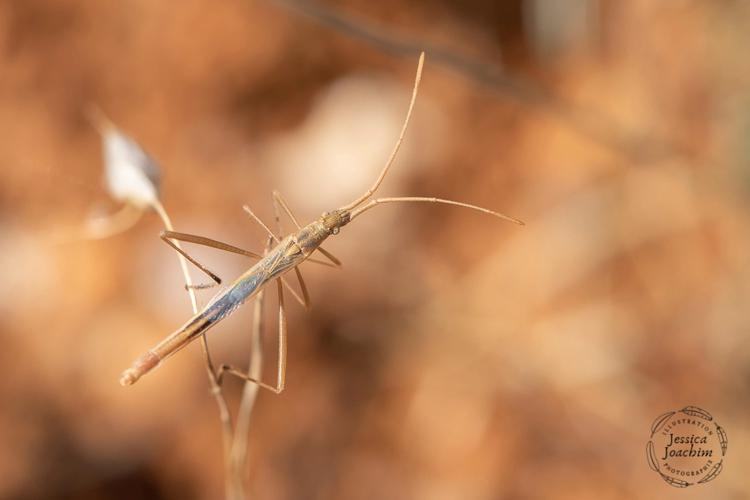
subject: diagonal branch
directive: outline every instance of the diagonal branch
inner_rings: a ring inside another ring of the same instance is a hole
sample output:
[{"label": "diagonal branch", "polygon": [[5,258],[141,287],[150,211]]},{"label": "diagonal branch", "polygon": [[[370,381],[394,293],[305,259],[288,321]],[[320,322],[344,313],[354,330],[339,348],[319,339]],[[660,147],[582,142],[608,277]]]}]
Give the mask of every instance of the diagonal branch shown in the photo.
[{"label": "diagonal branch", "polygon": [[655,140],[627,128],[610,117],[556,95],[533,81],[510,73],[499,66],[446,47],[433,44],[417,38],[403,36],[374,23],[353,17],[308,0],[269,0],[273,3],[291,12],[352,38],[358,39],[382,51],[393,55],[414,57],[425,51],[432,64],[438,65],[485,85],[504,95],[508,95],[525,104],[548,114],[567,124],[578,132],[599,144],[633,161],[654,160],[669,154],[684,154],[685,147],[662,139]]}]

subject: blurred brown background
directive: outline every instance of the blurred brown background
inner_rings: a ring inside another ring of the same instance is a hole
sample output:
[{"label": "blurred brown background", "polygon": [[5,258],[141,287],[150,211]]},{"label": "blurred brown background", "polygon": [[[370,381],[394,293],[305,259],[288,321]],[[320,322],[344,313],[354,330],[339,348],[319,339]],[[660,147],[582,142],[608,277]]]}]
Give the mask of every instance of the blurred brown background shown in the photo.
[{"label": "blurred brown background", "polygon": [[[239,209],[247,202],[266,220],[273,218],[270,191],[277,187],[305,222],[352,199],[368,187],[399,133],[416,65],[415,47],[429,47],[414,122],[382,194],[441,196],[483,205],[526,220],[523,228],[452,207],[392,205],[369,212],[326,245],[345,262],[342,272],[307,264],[304,269],[314,306],[309,314],[290,302],[288,389],[280,396],[262,392],[252,417],[248,494],[261,499],[517,499],[748,498],[750,460],[748,310],[750,235],[747,207],[750,148],[750,6],[744,2],[571,0],[326,2],[310,17],[282,2],[234,0],[210,2],[8,0],[0,3],[0,330],[0,498],[221,498],[223,488],[220,425],[197,344],[191,346],[131,388],[120,388],[117,376],[136,356],[190,317],[175,255],[156,238],[162,226],[152,212],[129,232],[101,241],[56,242],[51,234],[117,208],[103,189],[99,138],[84,114],[93,102],[155,157],[163,168],[162,200],[179,229],[259,251],[265,236]],[[711,411],[730,435],[725,470],[714,482],[680,491],[667,485],[647,467],[644,445],[655,416],[691,403]],[[209,334],[216,359],[246,364],[251,308],[246,306]],[[196,247],[190,251],[227,280],[249,265],[244,258]],[[329,12],[348,16],[395,46],[343,33],[314,20]],[[265,378],[274,377],[275,331],[266,331]],[[231,379],[225,389],[234,409],[241,385]],[[265,310],[272,324],[275,300]]]}]

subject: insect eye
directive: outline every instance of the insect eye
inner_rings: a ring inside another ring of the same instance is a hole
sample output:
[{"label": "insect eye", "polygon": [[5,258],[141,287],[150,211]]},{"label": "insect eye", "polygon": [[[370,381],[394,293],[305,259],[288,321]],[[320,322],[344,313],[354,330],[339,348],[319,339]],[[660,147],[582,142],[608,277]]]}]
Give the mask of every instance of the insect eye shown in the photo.
[{"label": "insect eye", "polygon": [[335,235],[339,234],[340,228],[336,227],[334,227],[331,232],[332,232],[333,235]]}]

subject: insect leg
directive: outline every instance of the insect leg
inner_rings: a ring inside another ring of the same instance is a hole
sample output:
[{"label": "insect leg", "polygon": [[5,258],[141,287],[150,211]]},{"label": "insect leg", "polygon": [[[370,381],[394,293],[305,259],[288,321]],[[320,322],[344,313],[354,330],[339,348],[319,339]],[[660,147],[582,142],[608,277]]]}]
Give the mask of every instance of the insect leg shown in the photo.
[{"label": "insect leg", "polygon": [[243,205],[243,210],[262,227],[275,242],[278,243],[280,242],[280,238],[272,232],[264,222],[252,211],[248,205]]},{"label": "insect leg", "polygon": [[278,348],[277,379],[275,387],[249,376],[245,373],[229,365],[222,365],[219,370],[217,376],[217,382],[222,383],[224,373],[233,375],[243,380],[255,383],[260,387],[271,391],[279,395],[285,389],[285,383],[287,360],[287,325],[281,280],[277,279],[277,288],[279,301]]},{"label": "insect leg", "polygon": [[301,225],[293,214],[290,208],[284,199],[279,191],[274,190],[272,194],[275,209],[278,215],[278,207],[280,206],[284,211],[293,223],[297,229],[301,229]]},{"label": "insect leg", "polygon": [[324,256],[325,256],[333,263],[335,267],[340,267],[342,266],[342,262],[336,257],[332,254],[323,248],[318,246],[317,251],[321,252]]},{"label": "insect leg", "polygon": [[191,234],[172,231],[163,231],[162,233],[166,238],[193,243],[245,256],[256,259],[260,259],[263,257],[256,253],[239,248],[216,240],[201,236]]},{"label": "insect leg", "polygon": [[[291,213],[288,207],[275,189],[273,192],[273,202],[276,226],[279,234],[284,234],[283,228],[281,223],[279,209],[279,205],[282,206],[296,227],[300,230],[300,225]],[[305,309],[309,310],[311,304],[309,293],[300,270],[298,266],[294,268],[294,269],[304,300],[304,305]]]},{"label": "insect leg", "polygon": [[304,302],[302,305],[305,309],[309,310],[311,306],[310,296],[306,285],[298,266],[294,268],[294,269],[302,294]]},{"label": "insect leg", "polygon": [[[209,276],[215,281],[215,275],[209,271],[203,266],[181,249],[177,249],[175,245],[170,241],[172,239],[201,245],[237,254],[256,259],[262,258],[262,256],[253,252],[245,250],[235,246],[205,237],[191,234],[171,231],[163,231],[159,236],[173,248],[178,251],[201,270],[210,273]],[[309,308],[309,299],[305,300],[296,293],[286,280],[282,278],[283,284],[296,300],[305,308]],[[211,288],[221,283],[220,279],[215,283],[192,285],[191,289],[202,289]]]},{"label": "insect leg", "polygon": [[221,280],[217,275],[213,273],[174,243],[170,238],[179,239],[173,235],[181,235],[181,233],[176,233],[169,231],[163,231],[160,235],[160,239],[207,275],[215,282],[215,284],[203,285],[205,284],[195,285],[185,285],[186,289],[200,289],[209,288],[221,284]]}]

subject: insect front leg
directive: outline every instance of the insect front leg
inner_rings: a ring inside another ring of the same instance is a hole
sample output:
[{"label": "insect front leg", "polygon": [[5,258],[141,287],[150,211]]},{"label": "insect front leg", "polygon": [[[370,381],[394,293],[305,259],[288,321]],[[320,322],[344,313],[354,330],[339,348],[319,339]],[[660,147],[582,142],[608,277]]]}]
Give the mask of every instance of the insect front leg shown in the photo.
[{"label": "insect front leg", "polygon": [[280,237],[275,234],[271,230],[252,210],[248,205],[243,205],[243,209],[257,224],[261,226],[272,239],[278,244],[280,241]]},{"label": "insect front leg", "polygon": [[221,284],[221,279],[215,274],[209,270],[186,252],[174,243],[172,239],[187,241],[197,238],[204,240],[203,244],[210,246],[214,246],[205,242],[206,241],[211,241],[217,243],[221,243],[206,238],[169,231],[162,231],[159,238],[191,263],[211,278],[215,283],[211,284],[185,285],[185,289],[201,289],[210,288]]},{"label": "insect front leg", "polygon": [[[177,240],[200,245],[256,259],[263,258],[258,254],[220,241],[205,237],[191,234],[172,231],[162,231],[160,237],[168,244],[216,282],[214,283],[193,285],[189,288],[196,289],[204,289],[214,287],[221,283],[220,278],[190,256],[183,249],[177,247],[171,240]],[[302,306],[308,308],[309,300],[307,301],[298,295],[285,279],[281,278],[284,286]]]}]

